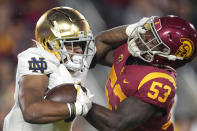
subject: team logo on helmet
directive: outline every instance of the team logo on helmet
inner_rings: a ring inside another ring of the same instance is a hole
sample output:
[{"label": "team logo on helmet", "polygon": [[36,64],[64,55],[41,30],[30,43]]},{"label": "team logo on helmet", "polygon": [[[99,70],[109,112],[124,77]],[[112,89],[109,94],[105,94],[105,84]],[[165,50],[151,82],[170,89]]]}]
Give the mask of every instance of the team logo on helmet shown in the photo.
[{"label": "team logo on helmet", "polygon": [[175,54],[177,57],[182,57],[186,59],[191,57],[190,56],[193,54],[194,48],[193,40],[192,42],[190,39],[186,38],[181,38],[180,41],[182,44],[179,48]]}]

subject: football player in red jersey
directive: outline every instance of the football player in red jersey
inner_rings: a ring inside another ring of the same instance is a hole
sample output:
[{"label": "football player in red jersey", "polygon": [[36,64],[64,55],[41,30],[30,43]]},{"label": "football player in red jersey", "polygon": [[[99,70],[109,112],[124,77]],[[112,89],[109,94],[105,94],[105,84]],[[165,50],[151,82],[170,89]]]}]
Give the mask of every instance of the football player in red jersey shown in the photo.
[{"label": "football player in red jersey", "polygon": [[108,104],[108,109],[94,103],[86,118],[89,122],[98,129],[104,131],[131,131],[173,131],[174,129],[171,119],[171,109],[174,103],[174,97],[177,89],[176,80],[176,69],[191,61],[196,56],[197,36],[197,32],[193,25],[184,19],[174,16],[157,17],[153,16],[149,18],[144,18],[135,24],[127,26],[116,27],[116,28],[102,32],[96,36],[97,52],[94,60],[102,64],[112,66],[110,74],[105,88]]}]

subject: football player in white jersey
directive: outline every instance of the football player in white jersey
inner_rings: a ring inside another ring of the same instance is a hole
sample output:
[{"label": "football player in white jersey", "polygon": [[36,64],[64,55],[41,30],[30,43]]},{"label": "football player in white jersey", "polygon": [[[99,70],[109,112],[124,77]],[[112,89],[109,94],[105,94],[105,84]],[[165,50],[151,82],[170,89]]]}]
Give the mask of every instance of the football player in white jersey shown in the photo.
[{"label": "football player in white jersey", "polygon": [[[64,83],[71,83],[80,82],[84,85],[90,61],[95,53],[95,49],[92,32],[91,31],[88,23],[82,14],[73,8],[65,7],[57,7],[49,10],[42,15],[38,21],[35,30],[35,42],[37,47],[30,48],[18,55],[18,66],[16,76],[16,85],[14,98],[15,102],[14,106],[6,117],[4,123],[3,131],[70,131],[71,122],[65,123],[64,119],[72,119],[76,116],[85,116],[91,107],[91,100],[84,94],[78,95],[75,103],[70,103],[64,104],[57,102],[55,102],[45,99],[46,91]],[[76,110],[74,113],[72,109]]]}]

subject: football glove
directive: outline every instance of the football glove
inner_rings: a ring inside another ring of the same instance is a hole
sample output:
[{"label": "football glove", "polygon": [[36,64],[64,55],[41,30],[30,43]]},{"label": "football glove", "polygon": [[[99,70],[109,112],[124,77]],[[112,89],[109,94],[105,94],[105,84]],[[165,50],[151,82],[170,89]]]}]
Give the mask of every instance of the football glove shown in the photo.
[{"label": "football glove", "polygon": [[135,37],[137,34],[136,35],[136,30],[134,30],[138,27],[139,27],[138,30],[139,33],[143,34],[147,31],[140,26],[142,26],[146,23],[149,18],[147,17],[143,17],[141,20],[136,23],[132,24],[129,25],[126,29],[126,33],[129,38]]},{"label": "football glove", "polygon": [[86,116],[86,115],[91,108],[92,106],[92,102],[93,94],[91,94],[89,90],[86,87],[86,92],[83,91],[81,86],[82,85],[78,84],[75,83],[74,85],[77,91],[77,93],[76,102],[74,103],[67,103],[69,109],[70,115],[70,119],[72,119],[72,121],[75,117],[76,116]]}]

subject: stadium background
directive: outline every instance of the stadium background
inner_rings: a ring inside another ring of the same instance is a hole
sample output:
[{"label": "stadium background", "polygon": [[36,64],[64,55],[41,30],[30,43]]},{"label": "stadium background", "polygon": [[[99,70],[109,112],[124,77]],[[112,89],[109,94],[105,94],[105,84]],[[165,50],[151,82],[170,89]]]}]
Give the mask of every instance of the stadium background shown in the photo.
[{"label": "stadium background", "polygon": [[[192,22],[197,29],[197,11],[196,13],[197,4],[197,0],[58,0],[0,0],[0,131],[2,131],[3,120],[5,116],[9,111],[14,102],[13,97],[15,85],[15,72],[17,65],[17,54],[33,45],[32,39],[34,38],[34,30],[36,22],[42,13],[51,8],[57,6],[69,6],[74,8],[81,12],[85,16],[92,28],[94,35],[103,30],[111,28],[119,25],[133,23],[145,16],[157,15],[161,16],[170,14],[177,15]],[[174,112],[174,116],[176,124],[176,131],[197,131],[197,124],[196,120],[197,116],[197,99],[194,98],[197,96],[197,58],[193,62],[178,70],[178,85],[176,106]],[[107,105],[105,100],[104,87],[110,68],[98,65],[97,65],[95,69],[91,70],[88,76],[87,87],[95,94],[94,101],[105,106]],[[85,131],[91,131],[95,130],[86,123],[84,126]],[[81,123],[77,123],[73,131],[82,131],[78,128]]]}]

